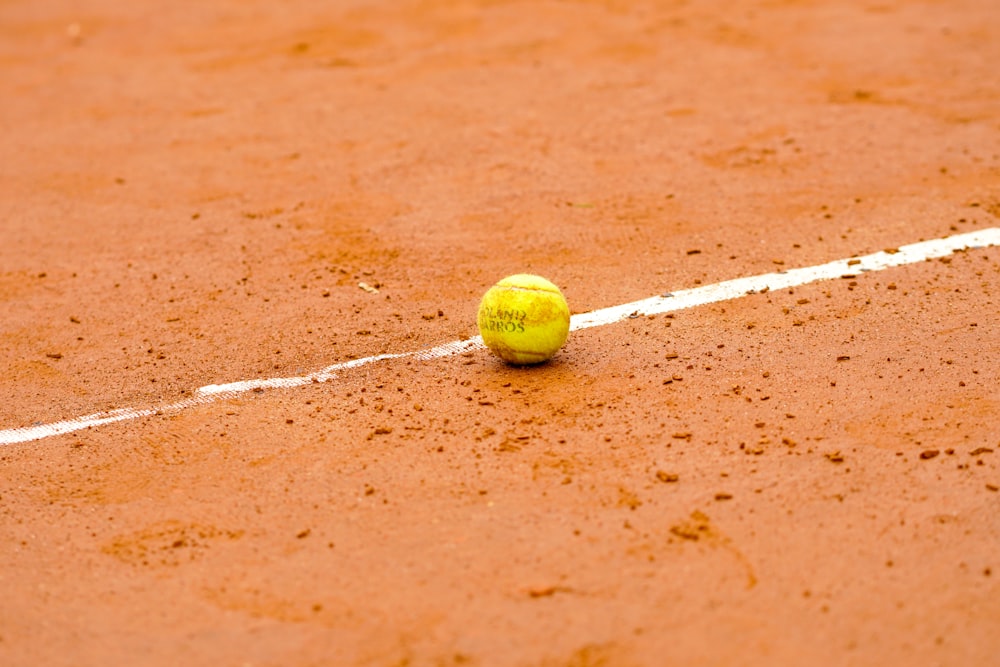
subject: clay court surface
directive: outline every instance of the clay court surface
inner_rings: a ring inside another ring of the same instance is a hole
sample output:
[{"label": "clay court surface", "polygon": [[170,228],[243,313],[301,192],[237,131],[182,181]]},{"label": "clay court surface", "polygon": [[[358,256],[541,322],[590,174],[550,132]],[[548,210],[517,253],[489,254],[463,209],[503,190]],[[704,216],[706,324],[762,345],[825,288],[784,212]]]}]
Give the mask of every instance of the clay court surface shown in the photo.
[{"label": "clay court surface", "polygon": [[[986,244],[923,261],[577,330],[549,364],[510,368],[483,350],[368,361],[374,355],[415,352],[474,337],[478,298],[505,274],[535,272],[560,285],[575,315],[659,295],[865,255],[1000,226],[1000,3],[983,1],[537,2],[467,1],[165,2],[6,0],[0,3],[0,446],[0,665],[505,665],[515,666],[804,665],[989,665],[1000,649],[1000,248]],[[205,385],[306,376],[339,364],[324,382],[227,394],[189,406]],[[117,409],[152,410],[140,417],[15,443],[11,434]]]}]

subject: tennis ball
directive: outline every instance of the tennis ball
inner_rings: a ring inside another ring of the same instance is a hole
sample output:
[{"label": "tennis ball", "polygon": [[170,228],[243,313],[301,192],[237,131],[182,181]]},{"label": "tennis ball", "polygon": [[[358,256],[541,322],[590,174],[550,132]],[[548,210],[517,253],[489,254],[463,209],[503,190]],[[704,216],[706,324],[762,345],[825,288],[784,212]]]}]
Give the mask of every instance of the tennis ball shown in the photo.
[{"label": "tennis ball", "polygon": [[492,352],[508,363],[519,365],[537,364],[548,360],[558,351],[565,341],[569,332],[570,314],[568,304],[557,286],[542,277],[526,274],[517,274],[502,279],[486,292],[480,303],[477,318],[479,330],[485,344]]}]

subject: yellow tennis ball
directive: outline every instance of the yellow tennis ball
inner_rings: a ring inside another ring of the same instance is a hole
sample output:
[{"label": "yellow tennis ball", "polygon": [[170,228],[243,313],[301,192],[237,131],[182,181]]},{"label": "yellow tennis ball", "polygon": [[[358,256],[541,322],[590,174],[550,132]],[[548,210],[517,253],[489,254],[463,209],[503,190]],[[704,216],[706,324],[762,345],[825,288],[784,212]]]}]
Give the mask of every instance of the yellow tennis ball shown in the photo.
[{"label": "yellow tennis ball", "polygon": [[495,354],[508,363],[522,365],[541,363],[551,358],[565,342],[569,331],[570,315],[568,304],[557,286],[542,277],[526,274],[517,274],[502,279],[485,294],[480,303],[477,320],[480,333],[486,346]]}]

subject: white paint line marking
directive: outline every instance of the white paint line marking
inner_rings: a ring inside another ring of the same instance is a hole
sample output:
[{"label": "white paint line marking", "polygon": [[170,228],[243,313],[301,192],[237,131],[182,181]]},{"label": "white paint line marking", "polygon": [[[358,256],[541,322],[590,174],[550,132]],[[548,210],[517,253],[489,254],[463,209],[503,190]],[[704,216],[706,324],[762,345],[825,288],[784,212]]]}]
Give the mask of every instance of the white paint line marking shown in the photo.
[{"label": "white paint line marking", "polygon": [[[875,271],[946,256],[956,251],[1000,245],[1000,228],[990,228],[902,246],[895,252],[879,252],[861,257],[839,260],[816,266],[735,279],[575,315],[571,319],[571,331],[606,325],[631,317],[664,313],[737,298],[762,291],[775,290]],[[250,380],[200,387],[191,398],[155,407],[118,409],[46,424],[0,430],[0,445],[27,442],[107,424],[161,414],[175,413],[191,407],[234,397],[252,391],[297,387],[334,380],[340,372],[384,360],[412,357],[419,360],[430,360],[485,348],[479,336],[466,340],[456,341],[415,352],[377,355],[335,364],[305,376]]]},{"label": "white paint line marking", "polygon": [[991,228],[903,246],[894,252],[880,252],[860,257],[839,260],[820,265],[737,279],[685,290],[574,316],[571,322],[571,331],[612,323],[633,315],[653,315],[741,297],[748,294],[797,286],[819,281],[840,278],[846,275],[855,275],[946,256],[957,250],[1000,245],[1000,228]]}]

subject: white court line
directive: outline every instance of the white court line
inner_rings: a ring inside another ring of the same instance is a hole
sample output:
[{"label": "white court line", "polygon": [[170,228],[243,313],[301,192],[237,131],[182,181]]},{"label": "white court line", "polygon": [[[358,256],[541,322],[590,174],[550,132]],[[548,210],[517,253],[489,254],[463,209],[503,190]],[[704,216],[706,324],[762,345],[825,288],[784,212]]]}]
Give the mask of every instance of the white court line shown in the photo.
[{"label": "white court line", "polygon": [[[884,251],[860,257],[839,260],[815,266],[730,280],[696,288],[683,290],[572,316],[570,329],[574,331],[614,323],[630,317],[653,315],[736,298],[763,291],[776,290],[849,275],[880,270],[946,256],[956,251],[1000,245],[1000,228],[989,228],[973,232],[902,246],[894,251]],[[125,408],[97,413],[46,424],[0,430],[0,445],[27,442],[107,424],[160,414],[173,413],[195,406],[237,396],[248,392],[279,388],[292,388],[336,379],[338,372],[384,360],[410,357],[419,360],[429,360],[484,348],[479,336],[414,352],[371,356],[332,365],[305,376],[247,380],[219,385],[208,385],[197,389],[192,397],[172,403],[146,408]]]}]

